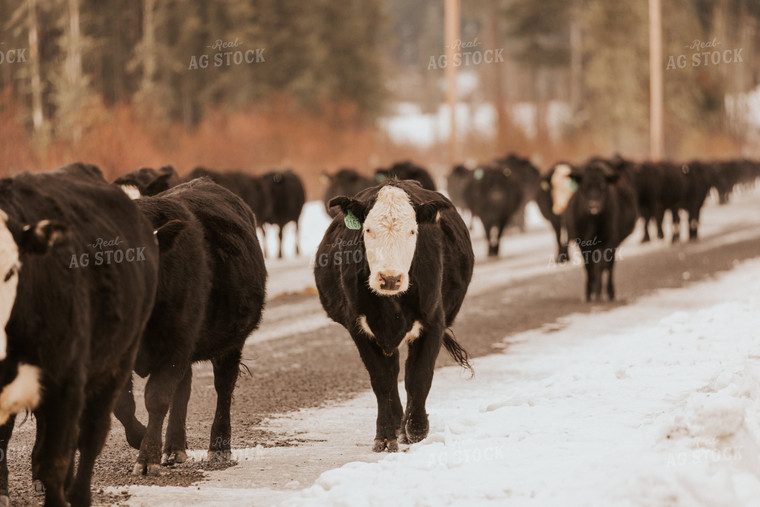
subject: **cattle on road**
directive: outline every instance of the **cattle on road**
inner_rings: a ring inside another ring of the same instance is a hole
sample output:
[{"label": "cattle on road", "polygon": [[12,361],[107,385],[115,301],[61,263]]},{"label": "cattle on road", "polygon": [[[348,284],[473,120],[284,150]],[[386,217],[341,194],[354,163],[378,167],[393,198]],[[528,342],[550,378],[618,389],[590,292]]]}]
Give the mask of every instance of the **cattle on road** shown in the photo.
[{"label": "cattle on road", "polygon": [[323,201],[325,206],[326,211],[330,217],[336,216],[339,211],[337,208],[330,208],[329,203],[333,198],[341,195],[352,197],[361,191],[374,185],[374,181],[370,178],[362,175],[355,170],[350,168],[343,168],[333,175],[325,174],[324,175],[328,182]]},{"label": "cattle on road", "polygon": [[[554,201],[555,195],[558,200],[565,199],[569,200],[575,190],[568,178],[573,170],[573,166],[565,162],[558,162],[541,178],[536,195],[536,202],[541,213],[550,223],[554,231],[557,245],[556,263],[563,263],[569,261],[567,229],[561,211],[555,214]],[[560,186],[564,184],[567,186],[555,191],[552,183]]]},{"label": "cattle on road", "polygon": [[[186,461],[185,421],[192,380],[192,363],[210,360],[213,366],[217,402],[208,451],[210,460],[229,460],[231,445],[230,410],[232,395],[239,372],[242,348],[246,339],[259,325],[265,300],[266,269],[257,236],[254,215],[243,200],[228,190],[206,178],[200,178],[177,186],[156,196],[140,198],[135,201],[143,213],[158,231],[161,250],[158,289],[155,305],[141,342],[135,365],[135,372],[142,377],[150,375],[145,388],[145,403],[149,416],[147,429],[136,419],[134,398],[130,381],[119,400],[115,414],[124,426],[128,442],[140,451],[134,469],[135,474],[157,473],[161,462],[161,432],[167,411],[171,407],[163,450],[165,465]],[[181,232],[172,236],[173,244],[163,245],[160,236],[163,230],[180,227]]]},{"label": "cattle on road", "polygon": [[[467,353],[455,340],[450,329],[464,299],[472,274],[474,259],[468,230],[449,200],[438,193],[421,188],[417,183],[393,178],[378,186],[365,190],[353,198],[337,197],[330,203],[340,207],[341,213],[333,219],[318,249],[315,277],[321,303],[330,318],[344,326],[350,334],[369,373],[372,387],[377,398],[378,412],[373,451],[397,451],[399,443],[415,443],[427,437],[429,426],[425,403],[431,386],[436,359],[442,344],[460,365],[469,367]],[[399,347],[405,341],[408,345],[405,378],[407,403],[404,411],[398,394]]]},{"label": "cattle on road", "polygon": [[271,171],[261,176],[262,188],[269,202],[266,213],[262,214],[259,218],[261,222],[274,225],[278,230],[278,258],[283,258],[282,248],[283,228],[292,221],[295,225],[295,232],[296,236],[295,247],[296,255],[300,255],[299,238],[299,220],[305,201],[305,192],[303,184],[299,176],[289,169],[281,171]]},{"label": "cattle on road", "polygon": [[375,175],[377,182],[382,182],[386,179],[394,177],[401,180],[413,180],[417,181],[426,189],[435,191],[436,187],[435,183],[429,172],[424,168],[410,161],[396,162],[389,168],[381,168],[376,170]]},{"label": "cattle on road", "polygon": [[155,195],[179,184],[182,180],[172,166],[163,166],[157,170],[152,168],[142,167],[118,178],[113,182],[120,186],[130,195],[134,197],[139,195],[148,196]]},{"label": "cattle on road", "polygon": [[[17,411],[34,410],[38,432],[32,458],[32,478],[45,490],[45,505],[89,505],[92,468],[107,438],[114,402],[131,374],[138,343],[154,304],[158,273],[158,249],[152,227],[129,198],[119,188],[106,182],[95,165],[75,164],[39,175],[25,173],[0,180],[0,265],[4,278],[0,308],[4,331],[0,337],[0,384],[0,451],[0,501],[8,502],[7,449]],[[79,450],[79,458],[75,474],[75,453]]]},{"label": "cattle on road", "polygon": [[635,191],[630,180],[626,175],[614,170],[609,164],[602,160],[596,159],[566,176],[554,176],[559,189],[574,182],[577,188],[567,202],[566,209],[562,209],[562,200],[555,200],[555,212],[564,213],[570,243],[577,243],[580,249],[587,275],[586,292],[586,301],[601,299],[603,273],[607,271],[607,293],[609,300],[614,300],[615,296],[613,273],[617,247],[633,230],[638,216]]},{"label": "cattle on road", "polygon": [[521,183],[517,176],[509,169],[494,165],[488,165],[476,168],[473,173],[473,177],[465,191],[465,199],[469,209],[481,220],[489,244],[488,255],[496,257],[499,253],[500,241],[503,231],[523,202],[523,192]]}]

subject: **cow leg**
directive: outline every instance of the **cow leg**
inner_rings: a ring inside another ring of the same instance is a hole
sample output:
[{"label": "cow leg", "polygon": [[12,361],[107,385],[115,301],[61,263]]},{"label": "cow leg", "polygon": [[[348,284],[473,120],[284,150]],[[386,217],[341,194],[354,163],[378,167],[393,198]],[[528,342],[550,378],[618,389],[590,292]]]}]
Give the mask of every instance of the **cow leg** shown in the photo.
[{"label": "cow leg", "polygon": [[[595,301],[601,301],[602,284],[603,266],[602,262],[594,260],[592,263],[592,269],[594,274],[593,289],[593,293]],[[597,252],[602,253],[601,249],[592,251],[592,255]]]},{"label": "cow leg", "polygon": [[562,244],[562,226],[553,226],[558,249],[556,260],[557,263],[563,263],[568,260],[567,255],[567,245]]},{"label": "cow leg", "polygon": [[278,257],[280,260],[283,256],[282,250],[283,236],[283,232],[284,226],[280,225],[277,225],[278,229]]},{"label": "cow leg", "polygon": [[680,240],[680,216],[678,207],[671,210],[672,217],[673,229],[672,243],[678,243]]},{"label": "cow leg", "polygon": [[381,452],[387,449],[390,453],[398,451],[398,439],[401,435],[403,410],[398,391],[398,375],[400,370],[398,350],[394,350],[393,354],[389,356],[385,355],[380,347],[362,332],[352,335],[363,362],[370,376],[371,385],[377,399],[378,409],[376,424],[376,434],[373,447],[373,452]]},{"label": "cow leg", "polygon": [[590,253],[587,249],[586,251],[581,251],[587,276],[586,285],[586,301],[589,302],[591,301],[591,296],[593,291],[594,277],[594,273],[593,264],[590,258]]},{"label": "cow leg", "polygon": [[[91,480],[95,462],[105,444],[110,428],[112,410],[116,394],[120,392],[120,387],[126,379],[124,374],[112,377],[97,393],[90,394],[80,421],[80,427],[78,448],[80,455],[76,476],[68,491],[68,498],[73,506],[89,506],[91,502]],[[122,370],[128,372],[131,378],[131,367],[128,366]],[[73,473],[73,460],[72,460],[70,473]]]},{"label": "cow leg", "polygon": [[700,216],[700,208],[690,210],[689,215],[689,241],[696,241],[698,238],[698,231]]},{"label": "cow leg", "polygon": [[421,441],[428,435],[429,427],[428,417],[425,406],[432,383],[435,363],[443,341],[443,331],[433,328],[429,330],[423,329],[419,337],[409,343],[409,351],[405,368],[405,383],[407,395],[407,404],[402,423],[408,443],[414,443]]},{"label": "cow leg", "polygon": [[217,403],[214,421],[212,425],[208,457],[209,461],[229,461],[231,457],[231,428],[230,415],[232,396],[239,373],[241,354],[241,350],[234,350],[220,357],[212,359],[214,374],[214,383],[217,396]]},{"label": "cow leg", "polygon": [[651,218],[651,214],[647,208],[642,210],[641,214],[643,221],[644,235],[641,242],[646,243],[650,241],[649,225]]},{"label": "cow leg", "polygon": [[7,451],[10,439],[13,432],[15,421],[15,415],[11,415],[4,425],[0,426],[0,507],[6,507],[10,505],[9,497],[8,472],[7,460],[8,456]]},{"label": "cow leg", "polygon": [[299,222],[297,219],[295,222],[295,251],[297,256],[300,256],[299,240],[300,236],[299,229]]},{"label": "cow leg", "polygon": [[491,227],[492,228],[488,231],[489,246],[489,250],[488,255],[491,257],[498,257],[499,253],[500,239],[504,229],[505,225],[499,224]]},{"label": "cow leg", "polygon": [[136,410],[133,392],[133,380],[131,374],[127,383],[121,392],[114,409],[114,414],[124,427],[127,441],[130,446],[139,450],[147,428],[136,418],[135,414]]},{"label": "cow leg", "polygon": [[[145,388],[145,405],[149,415],[148,424],[133,471],[135,475],[158,474],[160,470],[162,428],[171,400],[180,381],[185,373],[185,369],[171,366],[178,363],[182,364],[182,360],[169,361],[162,367],[151,373]],[[190,367],[189,363],[186,368]]]},{"label": "cow leg", "polygon": [[186,447],[186,424],[187,406],[190,398],[192,379],[192,367],[189,365],[184,376],[177,387],[175,391],[171,406],[166,434],[166,439],[163,452],[167,460],[162,459],[162,465],[172,465],[185,462],[187,458]]},{"label": "cow leg", "polygon": [[607,263],[608,278],[607,279],[607,294],[610,302],[615,300],[614,282],[613,279],[613,271],[614,265],[615,249],[610,249],[612,253],[612,260]]},{"label": "cow leg", "polygon": [[665,210],[661,204],[655,204],[654,211],[654,218],[656,222],[657,230],[657,237],[660,239],[664,239],[663,223]]},{"label": "cow leg", "polygon": [[47,393],[45,402],[35,413],[38,423],[43,423],[43,433],[37,436],[42,440],[38,448],[36,444],[32,462],[32,476],[40,481],[41,486],[34,489],[40,490],[44,489],[46,506],[68,506],[64,492],[65,483],[74,457],[78,438],[78,428],[83,402],[83,386],[77,382],[70,382],[61,387],[60,391]]}]

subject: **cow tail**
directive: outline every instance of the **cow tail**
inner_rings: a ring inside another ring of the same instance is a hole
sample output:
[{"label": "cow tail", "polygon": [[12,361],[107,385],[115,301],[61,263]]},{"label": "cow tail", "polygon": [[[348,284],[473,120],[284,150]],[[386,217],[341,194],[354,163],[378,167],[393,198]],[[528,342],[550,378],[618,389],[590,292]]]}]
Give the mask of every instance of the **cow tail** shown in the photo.
[{"label": "cow tail", "polygon": [[469,353],[456,341],[454,333],[451,329],[447,329],[444,331],[443,344],[447,351],[455,361],[459,365],[470,372],[470,377],[474,376],[474,371],[469,362]]}]

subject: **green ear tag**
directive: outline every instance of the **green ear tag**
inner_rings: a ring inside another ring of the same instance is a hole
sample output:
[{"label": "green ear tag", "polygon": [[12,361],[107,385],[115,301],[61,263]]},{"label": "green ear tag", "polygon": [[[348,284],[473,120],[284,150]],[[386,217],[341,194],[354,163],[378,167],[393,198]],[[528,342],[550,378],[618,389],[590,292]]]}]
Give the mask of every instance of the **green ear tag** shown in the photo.
[{"label": "green ear tag", "polygon": [[578,187],[578,184],[576,180],[572,179],[570,179],[570,185],[569,183],[570,188],[573,192],[577,191]]},{"label": "green ear tag", "polygon": [[354,214],[349,210],[344,218],[344,222],[347,228],[353,230],[359,230],[362,228],[362,224]]},{"label": "green ear tag", "polygon": [[549,191],[551,187],[550,186],[549,182],[545,181],[547,180],[542,180],[540,185],[541,189],[545,191]]},{"label": "green ear tag", "polygon": [[481,168],[477,168],[474,172],[474,178],[477,180],[479,180],[483,178],[484,174],[484,170]]}]

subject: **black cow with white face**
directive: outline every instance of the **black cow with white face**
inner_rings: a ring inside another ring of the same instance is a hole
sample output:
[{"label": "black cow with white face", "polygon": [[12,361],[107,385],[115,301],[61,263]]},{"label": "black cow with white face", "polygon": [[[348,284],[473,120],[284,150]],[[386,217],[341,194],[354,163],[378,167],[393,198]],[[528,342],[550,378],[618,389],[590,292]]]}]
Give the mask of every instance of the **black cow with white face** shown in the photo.
[{"label": "black cow with white face", "polygon": [[[455,340],[449,329],[459,311],[471,279],[474,259],[468,230],[451,203],[439,193],[423,189],[415,182],[391,179],[383,184],[363,191],[354,198],[338,197],[330,202],[342,210],[329,227],[318,249],[315,268],[315,278],[321,302],[329,317],[344,326],[349,332],[369,373],[372,387],[377,397],[378,411],[374,451],[397,451],[399,443],[414,443],[426,438],[429,427],[425,404],[431,386],[436,359],[442,344],[461,365],[468,367],[467,354]],[[409,350],[405,373],[407,396],[406,411],[402,408],[398,391],[399,347],[405,341]]]},{"label": "black cow with white face", "polygon": [[140,195],[147,196],[155,195],[161,192],[179,184],[182,181],[178,174],[172,166],[163,166],[157,170],[152,168],[142,167],[118,178],[113,182],[122,187],[127,194],[135,198]]},{"label": "black cow with white face", "polygon": [[[550,223],[554,231],[557,244],[556,263],[562,263],[569,261],[567,228],[562,215],[565,207],[577,188],[575,183],[568,178],[574,169],[572,165],[566,162],[557,162],[540,180],[539,187],[536,193],[536,202],[541,213]],[[555,202],[559,203],[555,207]]]},{"label": "black cow with white face", "polygon": [[[76,164],[43,174],[22,174],[0,180],[0,268],[3,278],[0,288],[0,317],[3,331],[0,336],[0,428],[0,502],[8,502],[7,448],[17,411],[34,410],[38,430],[32,460],[32,477],[45,488],[45,505],[89,505],[93,465],[107,438],[114,402],[130,376],[140,338],[153,307],[158,275],[158,250],[152,227],[134,204],[120,189],[107,183],[94,165]],[[121,255],[104,256],[95,246],[99,239],[116,240]],[[75,475],[74,466],[76,450],[80,455]]]},{"label": "black cow with white face", "polygon": [[574,171],[566,176],[556,175],[557,189],[569,187],[572,181],[577,188],[566,202],[566,209],[562,209],[563,199],[554,199],[555,212],[563,212],[568,232],[569,241],[579,245],[587,273],[586,298],[588,302],[594,297],[600,301],[602,286],[602,274],[607,271],[607,294],[610,301],[615,299],[613,272],[617,246],[633,231],[638,216],[635,191],[628,177],[616,171],[605,161],[598,159],[589,162],[579,170]]},{"label": "black cow with white face", "polygon": [[347,196],[352,197],[361,191],[374,185],[374,181],[370,178],[362,175],[354,169],[348,168],[343,168],[332,175],[324,173],[324,177],[327,179],[328,185],[325,191],[323,202],[324,202],[326,211],[330,217],[336,216],[338,212],[338,208],[330,208],[329,203],[334,197],[341,196]]},{"label": "black cow with white face", "polygon": [[193,362],[210,360],[213,366],[217,403],[209,447],[209,460],[229,460],[231,444],[230,410],[232,395],[238,375],[242,349],[246,339],[259,325],[265,300],[266,267],[256,233],[254,215],[241,198],[205,177],[185,183],[152,197],[139,198],[135,202],[160,235],[178,227],[183,231],[168,237],[171,241],[164,245],[159,238],[161,248],[158,290],[154,309],[144,333],[135,364],[135,372],[142,377],[150,375],[145,390],[145,404],[150,416],[147,428],[136,419],[134,399],[130,382],[119,400],[115,414],[124,426],[128,442],[140,451],[133,471],[137,474],[158,473],[162,456],[161,430],[167,411],[171,407],[163,450],[165,464],[181,463],[187,460],[185,422],[191,387]]}]

